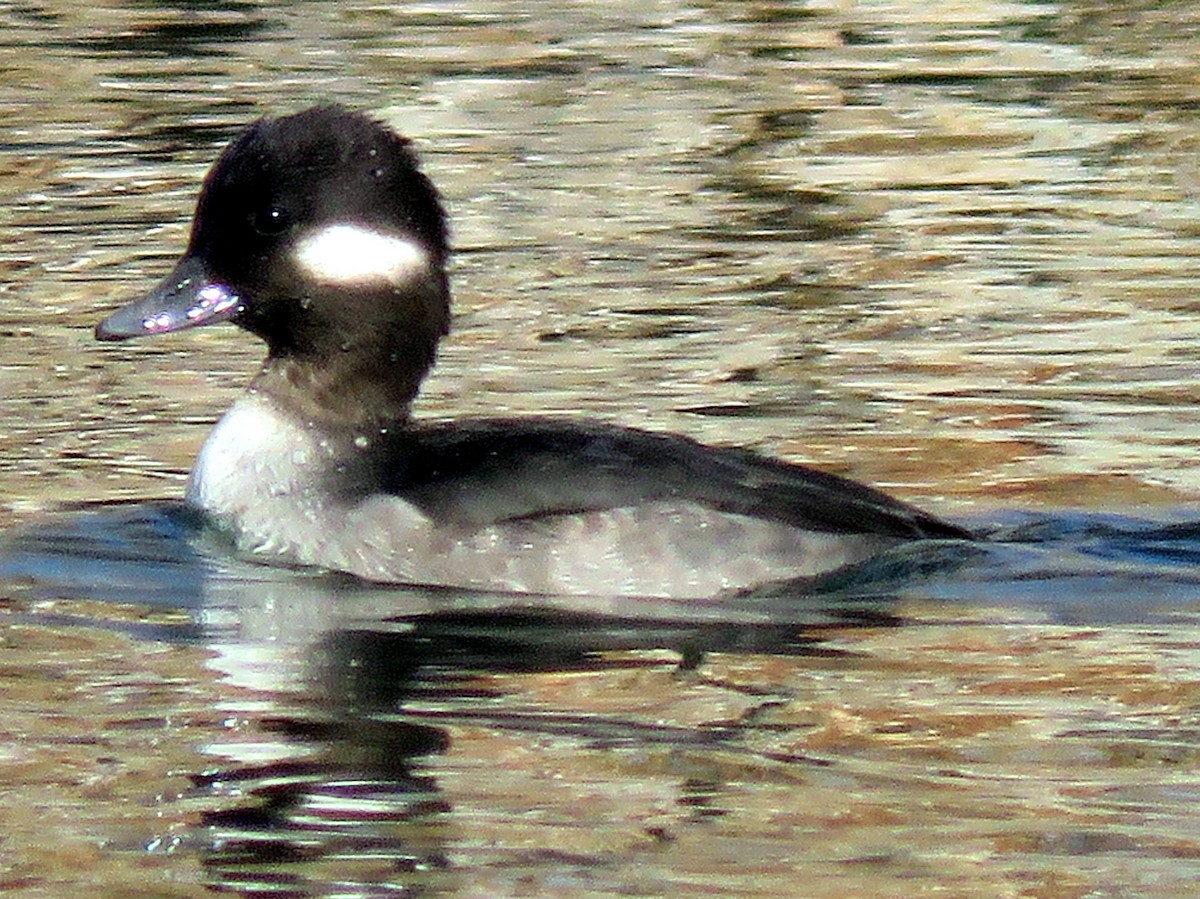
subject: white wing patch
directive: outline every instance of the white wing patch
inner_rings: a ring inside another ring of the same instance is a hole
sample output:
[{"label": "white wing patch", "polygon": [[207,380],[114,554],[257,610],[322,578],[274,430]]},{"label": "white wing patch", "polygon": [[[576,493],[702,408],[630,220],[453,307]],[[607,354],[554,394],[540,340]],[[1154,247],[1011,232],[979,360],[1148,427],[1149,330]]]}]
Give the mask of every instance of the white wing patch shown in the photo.
[{"label": "white wing patch", "polygon": [[399,285],[417,275],[429,272],[431,260],[419,243],[410,238],[351,224],[334,224],[315,231],[301,238],[294,250],[295,261],[305,274],[322,283],[353,285],[365,285],[382,282]]}]

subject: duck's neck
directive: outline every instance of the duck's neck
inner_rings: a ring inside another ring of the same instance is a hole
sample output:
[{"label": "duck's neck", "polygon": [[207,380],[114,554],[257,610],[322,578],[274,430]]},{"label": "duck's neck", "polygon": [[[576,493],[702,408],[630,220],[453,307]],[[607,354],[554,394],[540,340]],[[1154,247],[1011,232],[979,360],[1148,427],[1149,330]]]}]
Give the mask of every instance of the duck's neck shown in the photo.
[{"label": "duck's neck", "polygon": [[327,289],[315,303],[291,302],[269,306],[267,313],[238,322],[267,341],[269,355],[250,389],[267,397],[309,427],[321,427],[336,435],[367,431],[406,421],[421,382],[434,363],[438,343],[449,329],[449,292],[441,271],[429,272],[404,285],[371,285],[360,288]]},{"label": "duck's neck", "polygon": [[291,357],[269,358],[250,386],[251,392],[266,397],[308,427],[321,429],[331,434],[356,435],[407,421],[422,378],[429,364],[424,362],[416,372],[406,366],[399,366],[385,354],[368,356],[347,352],[336,358],[317,365]]}]

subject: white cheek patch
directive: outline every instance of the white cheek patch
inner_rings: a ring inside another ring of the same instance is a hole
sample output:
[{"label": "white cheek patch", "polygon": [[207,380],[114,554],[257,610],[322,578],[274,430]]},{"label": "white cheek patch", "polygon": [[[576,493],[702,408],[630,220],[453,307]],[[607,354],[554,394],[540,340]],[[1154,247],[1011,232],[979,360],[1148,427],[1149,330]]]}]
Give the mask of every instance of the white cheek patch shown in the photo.
[{"label": "white cheek patch", "polygon": [[419,244],[410,238],[351,224],[334,224],[309,233],[300,239],[294,250],[295,262],[304,273],[318,282],[348,285],[368,285],[382,282],[398,285],[430,270],[430,257]]}]

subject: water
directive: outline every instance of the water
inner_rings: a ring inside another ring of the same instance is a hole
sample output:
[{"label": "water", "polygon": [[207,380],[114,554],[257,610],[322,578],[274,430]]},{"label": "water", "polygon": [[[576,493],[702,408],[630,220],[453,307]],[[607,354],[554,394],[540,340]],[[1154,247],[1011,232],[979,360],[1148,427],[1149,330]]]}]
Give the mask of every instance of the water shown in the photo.
[{"label": "water", "polygon": [[[1179,896],[1193,891],[1198,872],[1196,470],[1197,68],[1200,14],[1188,4],[916,3],[118,3],[0,4],[0,274],[0,647],[0,886],[31,895],[495,896],[732,895]],[[94,321],[165,272],[184,241],[196,185],[220,146],[251,117],[331,100],[379,112],[415,139],[453,214],[457,320],[420,407],[425,416],[566,411],[748,446],[868,480],[989,534],[977,551],[938,546],[899,555],[811,595],[764,594],[729,603],[516,602],[510,597],[363,587],[341,578],[252,567],[209,543],[176,504],[198,443],[258,364],[256,342],[221,328],[117,348],[90,341]]]}]

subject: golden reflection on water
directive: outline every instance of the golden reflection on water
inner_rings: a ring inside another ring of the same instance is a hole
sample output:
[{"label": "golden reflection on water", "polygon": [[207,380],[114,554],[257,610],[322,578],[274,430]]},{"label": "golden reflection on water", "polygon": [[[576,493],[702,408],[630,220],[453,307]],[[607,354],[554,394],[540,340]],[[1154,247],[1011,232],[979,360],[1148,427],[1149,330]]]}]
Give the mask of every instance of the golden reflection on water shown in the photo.
[{"label": "golden reflection on water", "polygon": [[[530,15],[498,28],[486,3],[473,16],[340,7],[307,17],[298,5],[217,11],[188,32],[170,7],[75,11],[69,3],[58,19],[15,22],[7,53],[22,74],[0,93],[0,111],[13,137],[2,171],[12,213],[3,255],[7,352],[0,378],[17,421],[0,443],[0,499],[10,509],[57,500],[171,493],[209,423],[253,370],[259,348],[222,330],[125,350],[91,344],[86,329],[106,310],[159,276],[183,243],[195,185],[222,140],[253,115],[331,97],[382,111],[417,139],[452,209],[457,247],[457,330],[427,391],[428,413],[579,410],[813,460],[951,510],[973,504],[1060,502],[1093,476],[1114,488],[1105,505],[1176,502],[1196,493],[1190,460],[1197,328],[1193,311],[1194,163],[1180,59],[1167,70],[1131,50],[1099,57],[1057,32],[1058,19],[1024,7],[889,7],[786,17],[787,7],[715,4],[708,12],[620,7],[611,23],[578,9],[567,20]],[[353,48],[333,64],[319,39],[327,30]],[[686,409],[747,409],[738,416],[695,415]],[[54,53],[20,53],[43,41]]]},{"label": "golden reflection on water", "polygon": [[[427,415],[573,411],[764,449],[874,482],[949,514],[1042,504],[1094,511],[1180,505],[1196,496],[1198,247],[1196,87],[1200,13],[1181,4],[740,3],[462,4],[11,4],[0,10],[0,184],[7,212],[0,220],[0,508],[6,524],[65,501],[178,495],[200,439],[257,365],[259,345],[222,328],[120,349],[91,342],[99,315],[161,275],[185,241],[194,190],[219,146],[250,117],[330,99],[381,112],[415,138],[454,216],[458,319],[422,406]],[[634,651],[625,670],[478,674],[503,710],[589,716],[698,732],[737,723],[738,739],[718,746],[596,747],[579,738],[456,722],[450,751],[427,762],[449,807],[443,841],[456,874],[424,885],[464,895],[643,893],[819,896],[944,894],[966,896],[1183,895],[1196,880],[1195,635],[1185,626],[1067,627],[1004,608],[969,625],[933,604],[902,609],[907,626],[826,632],[830,654],[802,657],[727,651],[682,674],[676,656]],[[200,895],[204,880],[193,835],[214,797],[189,795],[186,777],[216,763],[212,748],[233,741],[298,752],[264,723],[295,711],[283,695],[233,686],[204,666],[205,652],[73,627],[21,625],[3,632],[0,887],[102,895]],[[322,883],[349,876],[327,860],[295,869]],[[110,623],[122,615],[105,607],[75,616]],[[14,587],[3,608],[25,609],[27,597]]]},{"label": "golden reflection on water", "polygon": [[[692,673],[680,673],[676,654],[660,651],[608,652],[591,671],[481,674],[457,689],[478,698],[445,705],[431,697],[405,702],[405,717],[445,729],[450,746],[420,763],[437,810],[392,823],[402,845],[438,847],[451,868],[400,873],[365,854],[314,862],[282,857],[258,875],[415,885],[459,895],[628,895],[702,895],[719,886],[738,896],[910,895],[927,889],[955,895],[1080,896],[1130,883],[1144,896],[1184,896],[1198,873],[1200,849],[1192,822],[1196,789],[1194,634],[1170,628],[938,625],[936,608],[923,626],[829,631],[820,658],[715,652]],[[12,887],[97,890],[100,895],[199,895],[199,883],[231,878],[230,869],[200,870],[198,820],[211,810],[256,804],[233,777],[216,793],[195,790],[195,776],[239,760],[295,759],[304,766],[335,762],[354,773],[370,736],[300,744],[279,730],[289,715],[316,734],[336,711],[306,710],[302,692],[266,692],[204,675],[203,653],[90,631],[11,627],[5,638],[5,729],[20,738],[0,760],[0,782],[23,785],[0,793],[6,828],[5,882]],[[383,721],[366,714],[350,725],[363,733]],[[309,823],[309,840],[321,840],[318,818]],[[721,731],[737,731],[734,740],[705,738]]]}]

